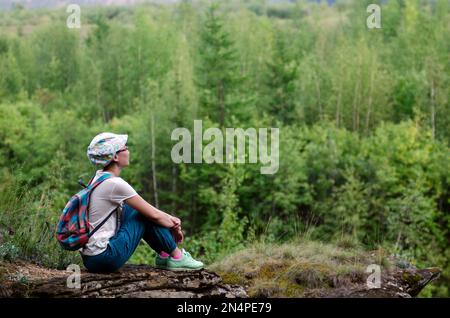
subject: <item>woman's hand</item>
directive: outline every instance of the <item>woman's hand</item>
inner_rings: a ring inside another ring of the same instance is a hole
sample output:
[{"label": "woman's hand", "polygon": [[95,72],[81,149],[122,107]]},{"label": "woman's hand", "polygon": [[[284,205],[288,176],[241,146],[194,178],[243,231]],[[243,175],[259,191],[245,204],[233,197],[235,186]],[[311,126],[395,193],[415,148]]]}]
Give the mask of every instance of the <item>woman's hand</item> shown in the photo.
[{"label": "woman's hand", "polygon": [[171,219],[174,223],[176,225],[171,228],[171,233],[174,238],[175,242],[178,244],[183,242],[184,236],[184,235],[181,229],[181,221],[179,218],[172,216],[171,215]]},{"label": "woman's hand", "polygon": [[180,228],[181,230],[181,220],[179,218],[172,216],[171,217],[172,222],[173,220],[174,226],[171,228],[176,229]]},{"label": "woman's hand", "polygon": [[184,239],[184,235],[181,229],[181,227],[177,227],[179,228],[173,229],[171,230],[172,236],[173,236],[175,241],[177,244],[182,243]]}]

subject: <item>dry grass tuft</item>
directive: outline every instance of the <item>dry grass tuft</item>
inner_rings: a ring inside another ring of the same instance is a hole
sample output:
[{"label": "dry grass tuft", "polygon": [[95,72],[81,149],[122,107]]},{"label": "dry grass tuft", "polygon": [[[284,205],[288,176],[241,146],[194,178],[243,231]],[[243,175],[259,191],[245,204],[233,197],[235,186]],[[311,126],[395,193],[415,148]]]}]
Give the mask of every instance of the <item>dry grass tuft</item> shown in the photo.
[{"label": "dry grass tuft", "polygon": [[251,297],[302,297],[306,291],[343,287],[362,282],[366,279],[365,268],[379,258],[379,252],[374,258],[368,253],[359,248],[344,244],[340,246],[331,244],[325,244],[317,241],[299,240],[294,242],[278,245],[258,243],[252,246],[228,256],[208,267],[222,276],[225,283],[244,285]]}]

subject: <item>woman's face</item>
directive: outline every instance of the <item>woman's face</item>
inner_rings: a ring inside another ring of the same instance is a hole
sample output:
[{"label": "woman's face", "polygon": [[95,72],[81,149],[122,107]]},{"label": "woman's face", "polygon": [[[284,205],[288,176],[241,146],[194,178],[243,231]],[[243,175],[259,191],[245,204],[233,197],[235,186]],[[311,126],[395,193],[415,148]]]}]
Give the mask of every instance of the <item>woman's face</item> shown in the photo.
[{"label": "woman's face", "polygon": [[129,151],[127,146],[124,147],[118,151],[114,157],[114,161],[121,167],[124,167],[129,166]]}]

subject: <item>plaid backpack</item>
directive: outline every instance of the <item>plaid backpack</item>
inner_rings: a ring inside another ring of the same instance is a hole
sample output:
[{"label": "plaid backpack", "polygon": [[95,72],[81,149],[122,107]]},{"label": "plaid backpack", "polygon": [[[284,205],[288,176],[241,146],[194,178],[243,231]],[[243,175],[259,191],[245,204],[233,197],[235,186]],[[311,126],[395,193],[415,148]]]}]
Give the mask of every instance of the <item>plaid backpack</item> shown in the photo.
[{"label": "plaid backpack", "polygon": [[97,186],[107,179],[113,176],[111,173],[106,173],[100,177],[92,184],[94,177],[92,177],[87,186],[72,197],[66,205],[59,219],[56,232],[58,241],[63,248],[67,250],[74,251],[78,250],[86,245],[90,238],[111,216],[117,210],[113,210],[94,230],[90,231],[88,211],[90,195]]}]

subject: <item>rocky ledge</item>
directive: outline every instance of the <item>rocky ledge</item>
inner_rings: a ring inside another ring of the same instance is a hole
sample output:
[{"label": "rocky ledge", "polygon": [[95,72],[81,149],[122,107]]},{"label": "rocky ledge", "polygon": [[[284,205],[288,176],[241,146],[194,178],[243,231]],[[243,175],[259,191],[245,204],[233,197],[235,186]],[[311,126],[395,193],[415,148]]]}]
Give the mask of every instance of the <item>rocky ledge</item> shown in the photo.
[{"label": "rocky ledge", "polygon": [[109,274],[94,274],[82,271],[78,286],[73,272],[53,271],[56,277],[51,278],[51,274],[42,275],[46,278],[40,279],[35,277],[30,279],[25,274],[14,280],[5,281],[0,286],[0,297],[14,297],[79,298],[113,298],[117,297],[128,298],[235,298],[246,298],[247,295],[243,287],[224,284],[220,276],[207,270],[189,271],[170,271],[162,270],[146,265],[126,265],[120,271]]},{"label": "rocky ledge", "polygon": [[[247,298],[248,286],[225,284],[219,275],[208,270],[188,271],[168,271],[159,269],[146,265],[126,265],[119,272],[108,274],[93,274],[82,270],[79,277],[78,284],[73,272],[46,269],[32,264],[0,264],[0,297],[14,298],[19,297],[72,298],[199,298]],[[329,288],[322,289],[312,288],[306,291],[303,297],[334,297],[365,298],[369,297],[398,298],[405,298],[416,297],[425,286],[439,277],[441,270],[437,268],[418,269],[414,267],[402,268],[397,267],[381,276],[380,285],[377,289],[367,283],[367,277],[361,277],[340,282],[331,282]],[[272,297],[261,292],[257,297]]]},{"label": "rocky ledge", "polygon": [[423,269],[419,269],[410,267],[405,269],[397,268],[386,273],[381,276],[379,287],[367,283],[367,281],[359,281],[359,283],[351,284],[337,288],[307,292],[304,297],[360,298],[409,298],[416,297],[424,287],[436,279],[440,276],[441,270],[435,267]]}]

